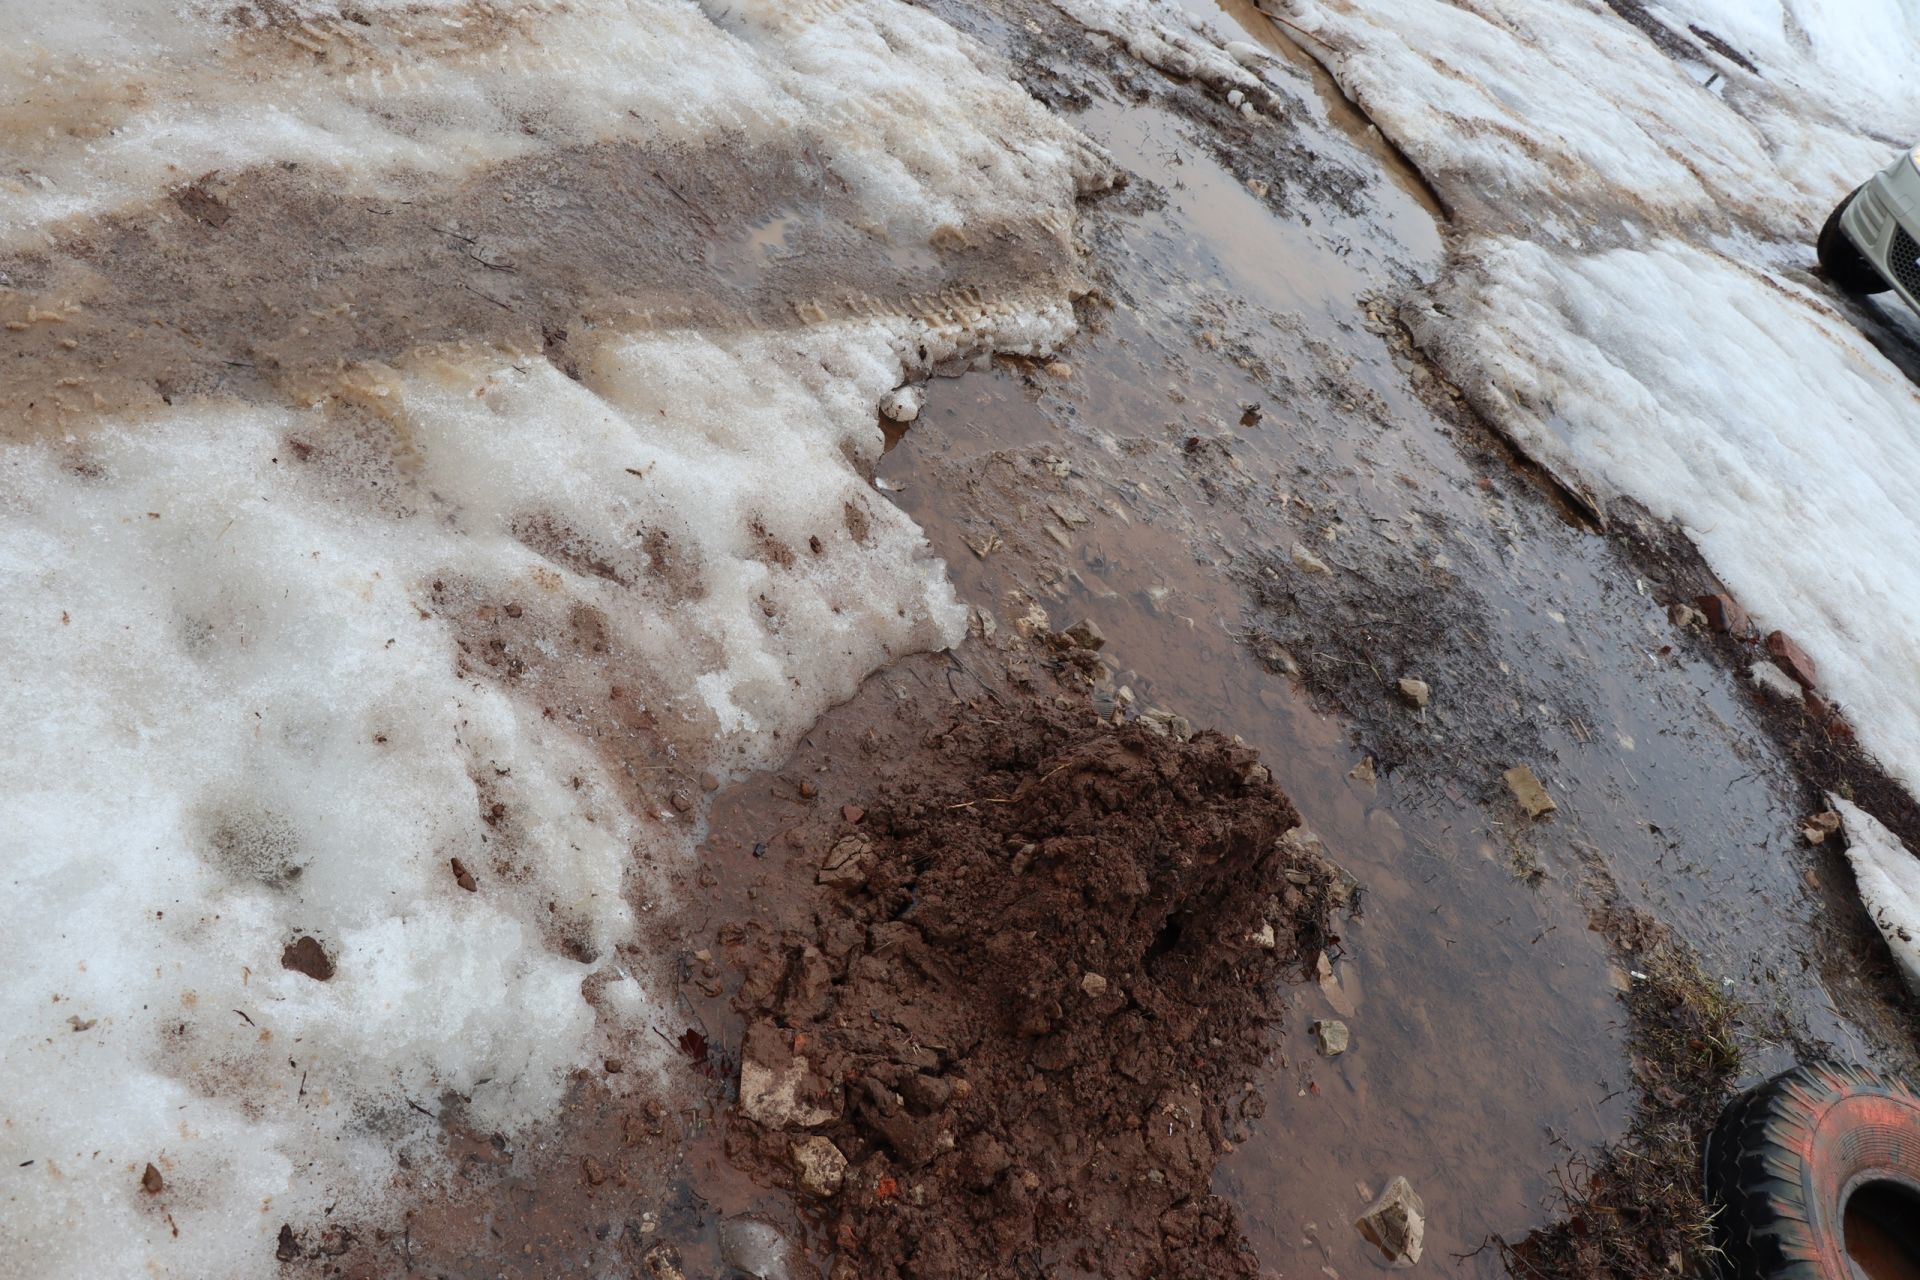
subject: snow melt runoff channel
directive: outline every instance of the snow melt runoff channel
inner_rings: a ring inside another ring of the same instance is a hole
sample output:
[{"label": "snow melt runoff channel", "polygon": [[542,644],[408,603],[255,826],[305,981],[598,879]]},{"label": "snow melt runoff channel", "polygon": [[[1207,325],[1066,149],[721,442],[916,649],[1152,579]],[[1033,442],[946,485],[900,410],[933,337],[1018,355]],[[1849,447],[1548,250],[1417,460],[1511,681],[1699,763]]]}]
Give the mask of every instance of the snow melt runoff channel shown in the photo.
[{"label": "snow melt runoff channel", "polygon": [[[1681,526],[1764,631],[1782,630],[1815,659],[1820,694],[1857,730],[1860,743],[1911,793],[1920,788],[1920,636],[1920,509],[1911,499],[1920,466],[1920,394],[1811,271],[1813,234],[1835,202],[1920,136],[1920,13],[1903,0],[1839,4],[1566,0],[1276,0],[1274,10],[1431,183],[1454,220],[1453,258],[1438,282],[1403,301],[1402,316],[1419,344],[1490,422],[1598,509],[1620,495]],[[1920,914],[1909,853],[1870,817],[1843,806],[1862,892],[1912,982]]]},{"label": "snow melt runoff channel", "polygon": [[[303,249],[282,280],[204,278],[205,291],[253,290],[253,333],[194,333],[142,401],[67,378],[11,396],[0,451],[0,576],[5,582],[0,895],[0,1276],[257,1275],[281,1224],[333,1212],[378,1222],[397,1161],[435,1167],[440,1100],[454,1096],[481,1130],[521,1135],[553,1114],[570,1071],[617,1043],[648,1045],[663,989],[637,930],[663,903],[658,869],[690,855],[712,779],[775,761],[790,738],[892,657],[954,642],[965,617],[916,528],[865,482],[881,449],[875,406],[931,363],[991,350],[1046,354],[1071,331],[1074,199],[1111,179],[1106,161],[946,25],[903,4],[631,1],[522,8],[360,4],[351,19],[277,6],[241,15],[151,1],[21,7],[0,65],[0,93],[27,142],[0,194],[7,334],[85,356],[139,328],[102,310],[128,255],[240,225],[249,174],[297,174],[320,206],[406,208],[499,171],[637,147],[667,158],[738,147],[798,156],[858,214],[812,227],[881,282],[709,322],[614,299],[571,319],[561,359],[538,323],[411,343],[432,317],[381,316],[332,361],[276,366],[252,353],[379,309],[383,289],[285,307],[283,293],[372,249],[347,243]],[[889,264],[955,261],[1012,227],[1047,251],[1056,268],[989,290],[963,277],[887,288]],[[224,341],[255,383],[247,395],[178,372]],[[547,202],[557,238],[583,216],[562,191],[522,182],[506,198]],[[482,244],[485,222],[444,228],[454,243]]]}]

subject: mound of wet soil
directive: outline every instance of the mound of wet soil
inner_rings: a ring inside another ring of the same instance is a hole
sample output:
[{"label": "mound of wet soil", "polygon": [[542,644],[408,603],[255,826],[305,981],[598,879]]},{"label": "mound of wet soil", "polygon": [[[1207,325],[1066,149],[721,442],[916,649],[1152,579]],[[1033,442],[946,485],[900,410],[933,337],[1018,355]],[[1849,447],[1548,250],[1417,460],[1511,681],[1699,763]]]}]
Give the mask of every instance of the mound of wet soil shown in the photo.
[{"label": "mound of wet soil", "polygon": [[1181,741],[1030,708],[1008,722],[976,717],[926,740],[925,768],[882,788],[815,841],[812,927],[783,929],[751,920],[721,930],[749,956],[735,1001],[746,1022],[739,1105],[729,1118],[728,1154],[761,1179],[810,1196],[830,1231],[834,1280],[1052,1275],[1059,1266],[1102,1277],[1257,1275],[1229,1206],[1210,1191],[1210,1175],[1249,1096],[1244,1087],[1278,1023],[1284,978],[1298,978],[1326,944],[1330,875],[1254,752],[1211,732]]}]

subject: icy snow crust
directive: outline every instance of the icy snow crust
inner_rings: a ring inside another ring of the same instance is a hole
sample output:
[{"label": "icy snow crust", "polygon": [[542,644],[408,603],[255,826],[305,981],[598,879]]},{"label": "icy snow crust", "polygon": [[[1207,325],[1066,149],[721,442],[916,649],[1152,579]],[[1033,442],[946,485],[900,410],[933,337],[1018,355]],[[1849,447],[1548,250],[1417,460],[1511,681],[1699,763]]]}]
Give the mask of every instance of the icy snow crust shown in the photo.
[{"label": "icy snow crust", "polygon": [[1904,981],[1915,994],[1920,996],[1920,861],[1876,819],[1837,795],[1829,794],[1829,802],[1841,815],[1848,841],[1847,852],[1864,904],[1889,947]]},{"label": "icy snow crust", "polygon": [[[0,444],[0,718],[0,1168],[0,1277],[257,1276],[270,1267],[279,1224],[378,1219],[399,1158],[433,1169],[442,1110],[455,1096],[478,1131],[518,1134],[552,1114],[569,1073],[617,1043],[645,1046],[667,1022],[636,929],[699,832],[702,770],[724,774],[778,759],[787,739],[891,657],[956,642],[965,618],[917,529],[862,479],[880,451],[876,406],[926,363],[984,347],[1044,354],[1072,329],[1065,298],[994,299],[938,318],[880,318],[770,331],[576,335],[581,381],[523,352],[418,352],[389,366],[349,367],[309,405],[199,403],[44,444]],[[59,217],[137,205],[203,168],[298,160],[347,189],[425,182],[543,145],[592,143],[604,129],[693,138],[841,120],[833,162],[898,242],[921,246],[942,225],[1033,219],[1066,228],[1094,154],[937,20],[896,3],[599,3],[528,9],[502,32],[460,6],[370,6],[358,64],[337,13],[244,32],[213,21],[214,6],[9,3],[0,112],[71,125],[33,139],[32,174],[0,192],[6,236],[43,239]],[[578,695],[653,744],[645,767],[619,751],[631,739],[558,714]],[[314,937],[337,967],[326,982],[281,966],[283,948]],[[509,617],[527,638],[510,667],[488,659],[487,637]],[[538,109],[549,132],[525,133],[513,113]]]},{"label": "icy snow crust", "polygon": [[[1920,598],[1912,567],[1920,561],[1920,398],[1809,271],[1816,228],[1843,196],[1920,136],[1920,7],[1906,0],[1675,0],[1646,6],[1681,43],[1668,52],[1597,0],[1286,0],[1287,19],[1312,34],[1330,71],[1431,180],[1457,220],[1456,256],[1444,277],[1402,311],[1417,339],[1489,418],[1559,474],[1606,497],[1624,493],[1684,527],[1762,626],[1786,630],[1820,663],[1822,690],[1841,703],[1865,746],[1910,787],[1920,784]],[[1720,37],[1759,70],[1752,73],[1690,33],[1693,24]]]}]

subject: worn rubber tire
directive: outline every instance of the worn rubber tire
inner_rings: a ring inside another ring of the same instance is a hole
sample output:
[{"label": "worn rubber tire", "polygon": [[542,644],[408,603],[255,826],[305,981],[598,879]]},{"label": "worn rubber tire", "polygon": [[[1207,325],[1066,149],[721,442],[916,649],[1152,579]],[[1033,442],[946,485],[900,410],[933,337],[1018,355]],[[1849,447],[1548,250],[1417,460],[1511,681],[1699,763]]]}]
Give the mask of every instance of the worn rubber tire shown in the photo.
[{"label": "worn rubber tire", "polygon": [[1859,1186],[1890,1183],[1904,1188],[1920,1204],[1920,1097],[1907,1085],[1849,1066],[1817,1065],[1790,1070],[1747,1092],[1730,1105],[1709,1136],[1704,1159],[1707,1196],[1719,1209],[1714,1223],[1724,1255],[1723,1273],[1741,1280],[1848,1280],[1853,1274],[1844,1243],[1844,1211],[1847,1200]]},{"label": "worn rubber tire", "polygon": [[1816,246],[1818,259],[1823,275],[1839,289],[1854,296],[1887,292],[1891,287],[1866,259],[1841,226],[1842,213],[1862,188],[1857,188],[1834,208],[1820,231]]}]

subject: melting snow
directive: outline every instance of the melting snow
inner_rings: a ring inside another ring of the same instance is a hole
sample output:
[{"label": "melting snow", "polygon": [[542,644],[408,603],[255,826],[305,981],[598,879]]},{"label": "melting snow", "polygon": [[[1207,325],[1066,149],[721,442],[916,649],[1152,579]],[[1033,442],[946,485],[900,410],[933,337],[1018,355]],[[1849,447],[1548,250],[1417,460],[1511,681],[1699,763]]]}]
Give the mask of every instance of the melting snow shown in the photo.
[{"label": "melting snow", "polygon": [[[0,1276],[261,1275],[280,1223],[376,1216],[399,1158],[432,1168],[441,1106],[455,1094],[480,1130],[516,1133],[552,1114],[569,1072],[663,1016],[647,956],[624,948],[698,833],[698,803],[666,803],[673,782],[759,765],[881,663],[958,639],[965,617],[916,528],[862,480],[880,452],[876,407],[927,364],[986,346],[1042,355],[1071,332],[1066,298],[1036,295],[787,329],[582,335],[580,382],[517,352],[454,351],[347,369],[309,405],[187,402],[152,420],[94,424],[67,439],[0,444],[0,646],[10,657],[0,688],[0,887]],[[25,175],[0,179],[0,242],[40,243],[62,219],[151,201],[184,172],[294,160],[348,191],[427,183],[548,145],[757,136],[833,122],[830,164],[859,193],[874,235],[921,247],[943,226],[1030,221],[1066,234],[1076,190],[1100,179],[1097,157],[950,29],[895,0],[801,4],[634,0],[521,8],[363,4],[366,26],[324,9],[258,28],[209,18],[220,5],[7,3],[0,111],[34,126]],[[325,982],[281,965],[295,939],[313,938],[335,967]],[[149,1161],[163,1173],[163,1194],[141,1189]]]},{"label": "melting snow", "polygon": [[1828,800],[1841,815],[1848,840],[1847,851],[1864,904],[1890,949],[1907,985],[1920,996],[1920,862],[1877,820],[1841,797],[1829,795]]},{"label": "melting snow", "polygon": [[[1714,568],[1765,628],[1787,630],[1821,664],[1822,684],[1856,723],[1862,742],[1911,787],[1920,777],[1920,601],[1911,566],[1920,562],[1920,513],[1909,498],[1920,469],[1920,396],[1809,272],[1813,234],[1833,204],[1920,134],[1920,70],[1909,55],[1920,14],[1897,2],[1809,4],[1696,0],[1646,6],[1674,40],[1667,51],[1599,0],[1289,0],[1289,19],[1318,39],[1331,71],[1423,171],[1462,220],[1460,248],[1448,273],[1406,312],[1418,339],[1485,414],[1559,472],[1683,522]],[[1759,69],[1750,72],[1690,27],[1714,34]]]}]

